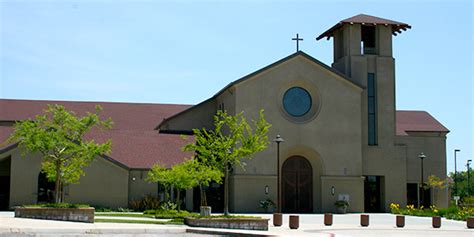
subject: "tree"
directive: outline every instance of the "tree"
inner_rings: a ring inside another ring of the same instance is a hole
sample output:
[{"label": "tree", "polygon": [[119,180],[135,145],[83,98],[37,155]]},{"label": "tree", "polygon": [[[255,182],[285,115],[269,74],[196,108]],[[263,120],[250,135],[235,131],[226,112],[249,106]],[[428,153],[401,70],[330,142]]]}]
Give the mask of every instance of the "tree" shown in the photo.
[{"label": "tree", "polygon": [[[456,194],[452,188],[451,192],[451,196],[460,196],[462,200],[463,199],[474,195],[473,193],[474,189],[474,170],[470,168],[468,176],[468,171],[458,171],[457,174],[456,182],[457,186],[457,192]],[[448,174],[454,181],[454,173],[452,172]]]},{"label": "tree", "polygon": [[168,188],[172,187],[178,189],[176,203],[179,211],[181,206],[180,193],[181,190],[185,190],[199,185],[208,185],[211,180],[218,180],[221,176],[221,171],[202,165],[198,161],[193,159],[190,159],[175,165],[170,169],[168,169],[158,163],[154,165],[147,175],[147,181],[154,182],[158,182]]},{"label": "tree", "polygon": [[221,183],[223,174],[220,170],[212,166],[206,165],[205,163],[201,162],[197,159],[193,159],[190,163],[188,167],[188,171],[193,175],[197,185],[200,189],[200,194],[201,206],[207,206],[207,200],[205,192],[203,187],[209,186],[210,182],[215,181],[213,182]]},{"label": "tree", "polygon": [[433,203],[436,203],[435,197],[436,198],[435,192],[436,190],[440,190],[446,187],[446,185],[448,182],[446,179],[444,180],[434,175],[430,175],[428,178],[428,183],[427,181],[428,187],[424,188],[427,189],[429,187],[433,189],[432,196]]},{"label": "tree", "polygon": [[27,152],[39,152],[42,156],[42,170],[50,181],[55,181],[55,202],[59,203],[64,201],[63,187],[69,184],[78,183],[80,177],[84,175],[83,168],[89,165],[97,156],[109,153],[111,148],[111,139],[105,142],[100,144],[92,140],[85,140],[83,136],[94,127],[107,128],[111,128],[112,124],[111,119],[103,120],[99,119],[99,114],[102,109],[100,106],[96,106],[96,113],[87,112],[85,116],[81,117],[77,117],[74,112],[69,112],[61,105],[49,105],[42,115],[37,115],[34,120],[26,120],[18,122],[14,125],[14,132],[9,136],[8,142],[18,142],[18,146],[23,149],[23,156]]},{"label": "tree", "polygon": [[188,144],[184,147],[184,151],[191,151],[195,152],[197,159],[202,163],[220,170],[224,175],[224,215],[229,215],[228,205],[229,193],[228,181],[230,169],[237,165],[243,168],[241,161],[243,158],[251,159],[252,155],[265,149],[269,142],[266,135],[271,125],[265,120],[263,110],[260,111],[258,120],[252,120],[254,129],[247,121],[242,112],[234,116],[229,115],[224,111],[219,110],[214,117],[214,129],[208,130],[204,128],[200,130],[196,129],[193,130],[194,134],[195,142]]}]

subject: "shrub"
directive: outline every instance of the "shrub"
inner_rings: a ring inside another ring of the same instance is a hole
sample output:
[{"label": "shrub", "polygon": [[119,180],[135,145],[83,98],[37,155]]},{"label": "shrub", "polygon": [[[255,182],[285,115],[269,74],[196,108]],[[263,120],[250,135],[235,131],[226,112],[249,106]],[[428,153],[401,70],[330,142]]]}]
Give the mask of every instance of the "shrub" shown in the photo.
[{"label": "shrub", "polygon": [[132,209],[120,207],[116,208],[108,207],[97,205],[95,205],[94,208],[95,208],[95,212],[130,212],[134,211]]},{"label": "shrub", "polygon": [[191,213],[187,211],[183,211],[171,210],[167,211],[159,210],[155,213],[155,218],[160,219],[182,219],[185,217],[195,217],[200,216],[196,213]]},{"label": "shrub", "polygon": [[415,208],[414,205],[407,205],[406,208],[400,208],[399,204],[392,203],[390,206],[392,213],[397,214],[407,215],[420,216],[440,216],[444,217],[448,219],[461,220],[466,220],[470,216],[474,216],[474,207],[463,207],[459,208],[455,206],[450,207],[445,209],[439,209],[433,205],[428,209],[423,208],[423,206],[419,208]]},{"label": "shrub", "polygon": [[472,197],[464,197],[462,200],[462,204],[469,205],[474,205],[474,196],[470,196]]},{"label": "shrub", "polygon": [[267,200],[262,200],[259,202],[260,208],[261,208],[266,212],[272,208],[275,208],[276,206],[274,202],[270,199],[265,199]]},{"label": "shrub", "polygon": [[151,209],[158,209],[160,205],[160,202],[158,198],[150,195],[148,195],[143,198],[144,199],[138,200],[133,200],[129,202],[129,206],[132,210],[137,211],[143,211]]},{"label": "shrub", "polygon": [[163,203],[160,207],[161,210],[165,211],[169,211],[176,210],[177,208],[177,204],[176,204],[172,202],[168,201],[168,202]]},{"label": "shrub", "polygon": [[340,206],[340,208],[344,208],[349,206],[349,202],[345,200],[339,200],[335,202],[334,205],[339,208]]}]

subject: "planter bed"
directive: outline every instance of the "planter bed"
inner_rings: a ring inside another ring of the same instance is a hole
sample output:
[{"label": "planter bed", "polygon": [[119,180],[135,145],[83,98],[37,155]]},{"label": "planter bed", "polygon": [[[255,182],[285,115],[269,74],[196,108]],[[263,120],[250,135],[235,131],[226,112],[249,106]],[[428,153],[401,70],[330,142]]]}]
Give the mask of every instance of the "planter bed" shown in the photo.
[{"label": "planter bed", "polygon": [[79,222],[94,223],[94,211],[95,209],[91,207],[87,208],[62,208],[40,207],[19,207],[15,209],[15,217],[23,218],[42,219],[53,220],[68,221]]},{"label": "planter bed", "polygon": [[184,217],[184,223],[189,226],[194,227],[218,228],[233,229],[258,230],[268,230],[268,223],[269,219],[253,218],[200,218]]}]

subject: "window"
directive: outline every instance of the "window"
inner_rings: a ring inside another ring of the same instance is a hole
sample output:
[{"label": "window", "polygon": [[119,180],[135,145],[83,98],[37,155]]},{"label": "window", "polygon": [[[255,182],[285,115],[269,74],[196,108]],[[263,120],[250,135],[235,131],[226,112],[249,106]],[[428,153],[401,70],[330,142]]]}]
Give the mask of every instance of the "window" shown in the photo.
[{"label": "window", "polygon": [[375,27],[373,26],[362,26],[361,31],[362,54],[376,54],[376,34]]},{"label": "window", "polygon": [[376,91],[376,81],[375,74],[373,73],[368,73],[367,87],[368,103],[368,144],[371,145],[377,145],[377,118],[376,114],[377,110]]},{"label": "window", "polygon": [[225,111],[224,103],[223,102],[218,105],[218,110],[223,111]]},{"label": "window", "polygon": [[300,87],[292,87],[286,91],[283,97],[283,106],[286,112],[290,115],[294,117],[299,117],[303,116],[309,112],[312,106],[312,100],[310,95],[308,91]]}]

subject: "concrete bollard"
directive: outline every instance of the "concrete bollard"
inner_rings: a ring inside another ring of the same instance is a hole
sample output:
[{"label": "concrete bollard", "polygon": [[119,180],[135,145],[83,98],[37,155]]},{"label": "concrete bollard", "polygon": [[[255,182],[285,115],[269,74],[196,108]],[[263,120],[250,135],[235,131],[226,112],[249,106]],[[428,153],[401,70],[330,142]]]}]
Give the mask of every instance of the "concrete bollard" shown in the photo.
[{"label": "concrete bollard", "polygon": [[274,213],[273,216],[273,225],[276,227],[282,226],[282,213]]},{"label": "concrete bollard", "polygon": [[330,213],[325,213],[324,216],[324,225],[327,226],[331,226],[333,223],[333,215]]},{"label": "concrete bollard", "polygon": [[299,216],[295,215],[290,215],[289,218],[289,225],[290,229],[298,229],[299,227]]},{"label": "concrete bollard", "polygon": [[396,218],[396,226],[400,228],[403,228],[405,225],[405,216],[399,215],[397,215]]},{"label": "concrete bollard", "polygon": [[435,228],[440,228],[441,226],[441,217],[439,216],[433,216],[432,219],[432,227]]},{"label": "concrete bollard", "polygon": [[362,227],[366,227],[369,226],[369,215],[365,214],[361,214],[360,217],[360,224]]},{"label": "concrete bollard", "polygon": [[467,228],[472,229],[470,228],[474,228],[474,216],[471,216],[467,218]]}]

